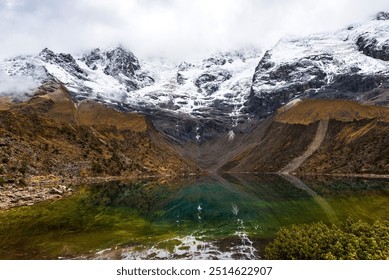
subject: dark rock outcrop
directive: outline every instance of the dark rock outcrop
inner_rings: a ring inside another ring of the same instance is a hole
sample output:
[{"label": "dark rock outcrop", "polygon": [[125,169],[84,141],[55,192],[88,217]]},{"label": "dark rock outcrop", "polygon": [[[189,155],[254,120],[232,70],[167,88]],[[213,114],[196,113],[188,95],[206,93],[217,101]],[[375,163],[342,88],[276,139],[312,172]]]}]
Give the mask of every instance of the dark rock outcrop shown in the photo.
[{"label": "dark rock outcrop", "polygon": [[388,12],[384,12],[382,11],[378,13],[376,17],[376,20],[389,20],[389,14]]},{"label": "dark rock outcrop", "polygon": [[72,56],[73,55],[62,53],[57,54],[47,48],[45,48],[40,52],[38,56],[44,61],[53,64],[57,65],[63,68],[67,71],[73,74],[77,78],[82,80],[86,80],[88,75],[85,71],[83,71]]},{"label": "dark rock outcrop", "polygon": [[362,35],[360,36],[359,36],[356,43],[358,47],[358,50],[362,52],[366,55],[371,57],[385,61],[389,61],[389,40],[383,43],[379,44],[377,40],[374,38],[366,38]]},{"label": "dark rock outcrop", "polygon": [[232,76],[229,71],[224,70],[220,70],[218,71],[214,71],[202,74],[196,79],[194,83],[199,89],[199,90],[203,90],[209,95],[215,92],[219,89],[221,83],[231,78]]}]

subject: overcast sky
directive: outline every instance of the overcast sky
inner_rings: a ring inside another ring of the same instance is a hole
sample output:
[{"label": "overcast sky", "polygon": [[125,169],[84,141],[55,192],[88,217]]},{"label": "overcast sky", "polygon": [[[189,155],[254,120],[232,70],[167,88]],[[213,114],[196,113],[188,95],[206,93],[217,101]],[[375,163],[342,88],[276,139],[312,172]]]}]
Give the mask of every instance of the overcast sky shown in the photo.
[{"label": "overcast sky", "polygon": [[35,54],[46,46],[57,52],[75,53],[81,50],[96,47],[109,47],[120,43],[132,50],[138,57],[155,56],[166,56],[179,59],[200,55],[220,49],[230,49],[251,45],[261,47],[268,47],[275,43],[283,36],[298,36],[312,33],[332,31],[345,27],[350,24],[368,19],[381,10],[389,11],[389,0],[325,0],[321,1],[307,0],[0,0],[0,57],[6,57],[18,54],[30,53]]}]

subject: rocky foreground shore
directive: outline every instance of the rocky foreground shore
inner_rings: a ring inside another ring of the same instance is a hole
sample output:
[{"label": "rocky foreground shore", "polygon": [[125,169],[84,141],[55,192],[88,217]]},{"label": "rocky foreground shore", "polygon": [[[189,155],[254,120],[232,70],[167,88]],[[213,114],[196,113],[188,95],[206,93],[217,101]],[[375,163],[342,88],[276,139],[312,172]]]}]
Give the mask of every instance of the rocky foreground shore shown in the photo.
[{"label": "rocky foreground shore", "polygon": [[19,206],[30,206],[36,203],[46,200],[54,199],[58,199],[73,193],[73,189],[68,187],[64,185],[59,185],[55,187],[38,187],[40,188],[32,187],[18,187],[14,185],[6,185],[4,186],[0,186],[0,210],[3,210]]},{"label": "rocky foreground shore", "polygon": [[[170,182],[174,179],[175,182],[181,182],[179,178],[167,175],[165,176],[144,176],[140,177],[118,176],[86,177],[64,178],[56,176],[34,176],[25,181],[26,187],[20,184],[7,182],[7,183],[0,184],[0,210],[5,210],[13,207],[24,206],[30,206],[42,201],[62,198],[73,194],[76,190],[78,186],[94,184],[112,181],[123,181],[146,180],[151,180],[163,184]],[[11,180],[13,182],[20,182],[20,177],[19,179]]]}]

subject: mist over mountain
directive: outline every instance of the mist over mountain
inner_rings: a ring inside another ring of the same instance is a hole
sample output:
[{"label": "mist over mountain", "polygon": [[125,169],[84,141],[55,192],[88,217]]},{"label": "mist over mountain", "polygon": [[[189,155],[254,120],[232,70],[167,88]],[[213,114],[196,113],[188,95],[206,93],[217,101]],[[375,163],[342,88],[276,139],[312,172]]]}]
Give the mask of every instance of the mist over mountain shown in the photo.
[{"label": "mist over mountain", "polygon": [[99,47],[103,49],[114,47],[119,41],[138,56],[144,58],[151,56],[162,56],[178,62],[184,60],[201,59],[211,52],[228,49],[235,49],[250,46],[260,46],[266,50],[275,44],[279,39],[289,36],[304,36],[315,33],[335,31],[351,23],[363,21],[375,15],[377,11],[389,9],[387,0],[373,0],[369,1],[359,0],[353,1],[351,5],[349,0],[331,0],[313,3],[307,0],[281,0],[277,1],[259,0],[243,0],[239,1],[229,0],[198,0],[189,2],[180,0],[159,1],[117,0],[113,2],[86,0],[70,0],[66,1],[52,0],[8,0],[0,2],[0,27],[2,31],[0,35],[0,58],[24,54],[35,54],[46,47],[60,53],[76,53]]}]

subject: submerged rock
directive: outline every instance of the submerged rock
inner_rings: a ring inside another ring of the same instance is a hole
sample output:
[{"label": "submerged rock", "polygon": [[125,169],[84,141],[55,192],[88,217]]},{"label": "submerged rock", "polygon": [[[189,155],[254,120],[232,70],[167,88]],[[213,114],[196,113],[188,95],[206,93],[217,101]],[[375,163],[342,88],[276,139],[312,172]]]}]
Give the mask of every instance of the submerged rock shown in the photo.
[{"label": "submerged rock", "polygon": [[52,194],[56,195],[57,194],[62,195],[63,193],[63,191],[53,187],[53,189],[52,187],[49,193]]}]

